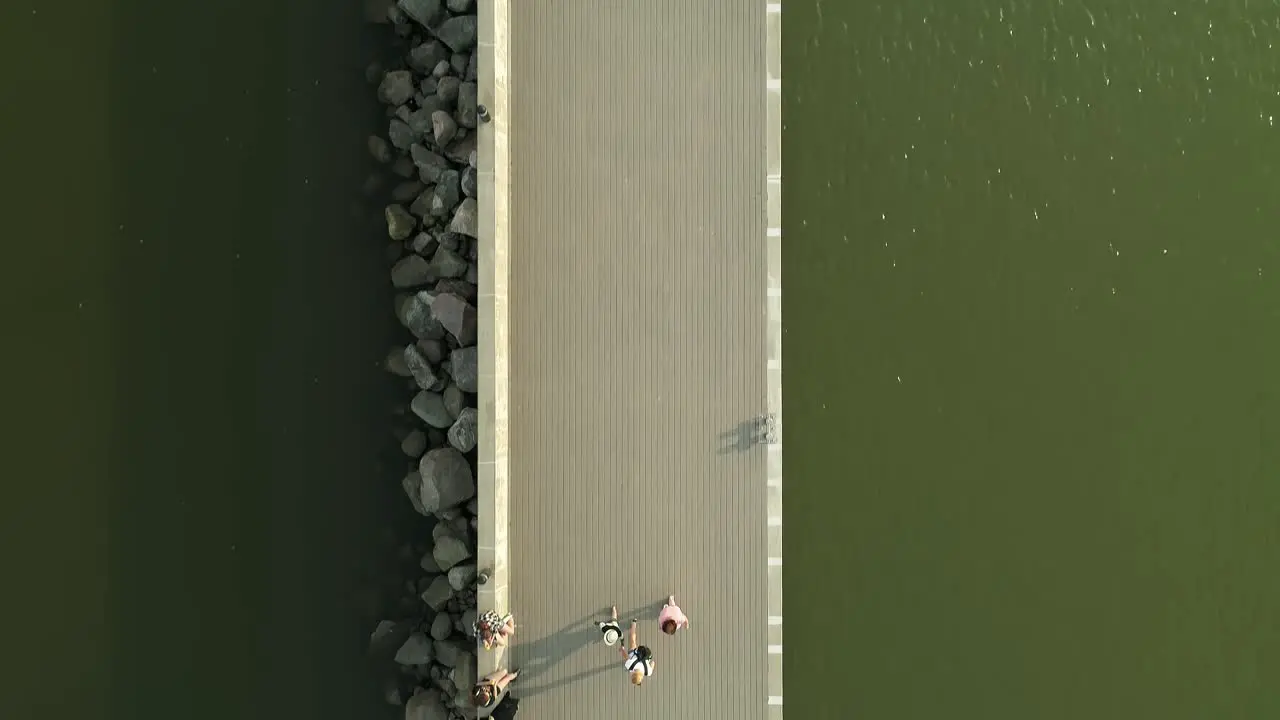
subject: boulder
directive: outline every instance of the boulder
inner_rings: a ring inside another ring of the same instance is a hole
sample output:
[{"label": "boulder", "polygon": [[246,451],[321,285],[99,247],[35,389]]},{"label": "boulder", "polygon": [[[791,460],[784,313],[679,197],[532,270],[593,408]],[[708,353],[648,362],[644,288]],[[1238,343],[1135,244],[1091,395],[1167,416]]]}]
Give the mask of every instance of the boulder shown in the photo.
[{"label": "boulder", "polygon": [[477,41],[478,27],[477,17],[472,15],[464,15],[450,18],[439,25],[434,32],[435,36],[445,45],[455,52],[465,51],[474,47]]},{"label": "boulder", "polygon": [[430,73],[441,60],[445,60],[450,56],[450,52],[443,44],[436,40],[429,40],[412,48],[408,54],[408,63],[413,69],[422,74]]},{"label": "boulder", "polygon": [[381,656],[388,657],[405,643],[413,629],[412,623],[387,620],[381,620],[372,632],[369,640],[368,651],[371,656]]},{"label": "boulder", "polygon": [[453,336],[461,346],[469,346],[475,344],[477,331],[477,315],[475,307],[462,298],[451,293],[440,293],[431,300],[431,313],[436,322]]},{"label": "boulder", "polygon": [[478,117],[478,85],[474,82],[462,82],[459,88],[456,112],[458,124],[466,128],[476,128]]},{"label": "boulder", "polygon": [[437,110],[431,115],[433,137],[437,145],[443,147],[452,141],[457,134],[458,126],[456,122],[450,114],[444,110]]},{"label": "boulder", "polygon": [[411,344],[404,348],[403,353],[404,362],[418,386],[425,391],[431,388],[437,383],[439,378],[428,359],[417,345]]},{"label": "boulder", "polygon": [[460,416],[465,406],[466,399],[462,391],[454,384],[450,384],[443,390],[442,395],[446,409],[455,420]]},{"label": "boulder", "polygon": [[442,396],[438,393],[427,390],[422,390],[416,394],[410,404],[411,411],[428,426],[440,429],[448,429],[454,424],[444,404]]},{"label": "boulder", "polygon": [[479,370],[478,365],[478,348],[472,346],[458,348],[453,351],[450,357],[450,375],[460,390],[470,393],[478,393]]},{"label": "boulder", "polygon": [[442,575],[438,575],[431,581],[426,590],[422,591],[421,598],[429,607],[438,612],[443,609],[452,597],[453,592],[446,576]]},{"label": "boulder", "polygon": [[474,584],[477,572],[477,567],[473,564],[459,564],[449,569],[447,573],[447,578],[452,589],[456,592],[460,592],[465,590]]},{"label": "boulder", "polygon": [[472,556],[471,551],[463,540],[451,535],[447,535],[436,541],[432,553],[437,565],[446,571]]},{"label": "boulder", "polygon": [[440,173],[434,192],[431,208],[431,215],[441,218],[449,217],[457,206],[462,197],[460,173],[451,169]]},{"label": "boulder", "polygon": [[453,620],[451,616],[445,613],[438,613],[433,621],[430,630],[431,637],[435,640],[445,640],[452,634],[453,624]]},{"label": "boulder", "polygon": [[385,208],[384,213],[389,235],[393,240],[402,241],[410,237],[417,225],[417,220],[402,206],[398,204],[391,204]]},{"label": "boulder", "polygon": [[450,679],[456,688],[470,690],[477,682],[477,659],[474,653],[469,651],[464,651],[458,657],[455,664],[450,673]]},{"label": "boulder", "polygon": [[449,164],[446,158],[429,150],[420,144],[412,144],[409,149],[413,164],[418,168],[418,173],[421,180],[426,183],[434,183],[438,181],[441,172],[449,169]]},{"label": "boulder", "polygon": [[[451,446],[432,450],[423,455],[419,463],[418,472],[422,479],[420,494],[422,505],[429,512],[434,513],[459,506],[475,496],[476,488],[470,465],[464,456]],[[441,570],[448,570],[456,562],[449,564],[440,564]],[[440,556],[436,554],[436,560],[440,561]]]},{"label": "boulder", "polygon": [[411,297],[401,305],[399,315],[402,323],[417,339],[438,339],[444,337],[445,329],[435,318],[432,309],[433,294],[428,291],[422,291]]},{"label": "boulder", "polygon": [[412,506],[420,515],[429,515],[428,510],[423,506],[421,496],[422,478],[418,471],[410,471],[402,480],[402,487],[409,498]]},{"label": "boulder", "polygon": [[438,80],[436,93],[443,102],[448,103],[456,103],[459,91],[459,87],[462,81],[459,78],[451,76],[447,76]]},{"label": "boulder", "polygon": [[476,197],[478,192],[478,181],[477,170],[471,166],[467,166],[464,170],[461,176],[461,189],[464,195],[468,197]]},{"label": "boulder", "polygon": [[466,654],[465,648],[453,640],[445,640],[433,641],[434,648],[435,660],[440,664],[448,668],[452,668],[456,667],[462,655]]},{"label": "boulder", "polygon": [[[409,254],[396,262],[391,271],[391,278],[394,287],[400,289],[420,287],[428,284],[437,278],[428,262],[420,256],[415,254]],[[396,204],[391,207],[401,207]],[[406,239],[409,234],[405,234]]]},{"label": "boulder", "polygon": [[[403,349],[398,348],[393,348],[388,354],[385,364],[386,369],[393,374],[403,377],[411,377],[413,374],[405,362]],[[457,413],[452,413],[455,418]]]},{"label": "boulder", "polygon": [[397,0],[397,6],[405,15],[424,28],[429,28],[441,13],[442,5],[442,0]]},{"label": "boulder", "polygon": [[405,455],[415,459],[420,458],[427,448],[427,439],[425,433],[415,429],[408,434],[401,442],[401,448]]},{"label": "boulder", "polygon": [[435,278],[457,278],[463,276],[466,272],[468,263],[453,251],[444,247],[438,247],[432,256],[430,266]]},{"label": "boulder", "polygon": [[451,714],[445,706],[443,699],[439,691],[433,688],[422,688],[417,691],[408,701],[405,705],[404,714],[404,720],[449,720]]},{"label": "boulder", "polygon": [[407,638],[396,653],[395,662],[401,665],[425,665],[433,661],[433,642],[427,635],[421,632],[413,632]]},{"label": "boulder", "polygon": [[393,158],[392,152],[389,144],[387,140],[377,135],[372,135],[367,138],[367,146],[370,154],[377,162],[385,164],[391,162]]},{"label": "boulder", "polygon": [[406,70],[396,70],[385,73],[377,89],[377,94],[380,101],[389,105],[396,106],[402,105],[412,98],[416,88],[416,84],[410,71]]},{"label": "boulder", "polygon": [[455,211],[449,226],[450,231],[473,237],[478,237],[478,210],[475,198],[468,197],[461,202]]},{"label": "boulder", "polygon": [[448,440],[450,445],[462,453],[468,453],[475,449],[478,441],[477,412],[475,408],[464,408],[448,432]]}]

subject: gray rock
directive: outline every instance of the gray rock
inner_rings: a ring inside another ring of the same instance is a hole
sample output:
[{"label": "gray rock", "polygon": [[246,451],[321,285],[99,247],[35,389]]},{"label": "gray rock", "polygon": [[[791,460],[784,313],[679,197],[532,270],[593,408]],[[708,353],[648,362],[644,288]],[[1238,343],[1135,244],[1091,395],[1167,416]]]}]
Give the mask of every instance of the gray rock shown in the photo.
[{"label": "gray rock", "polygon": [[464,137],[462,134],[465,130],[459,129],[459,138],[442,150],[447,159],[459,165],[464,165],[469,164],[472,157],[477,151],[475,133],[470,133]]},{"label": "gray rock", "polygon": [[477,567],[473,564],[460,564],[449,569],[447,575],[450,585],[455,592],[460,592],[471,586],[475,582]]},{"label": "gray rock", "polygon": [[478,349],[472,346],[455,349],[450,356],[450,374],[459,389],[469,393],[478,393]]},{"label": "gray rock", "polygon": [[475,46],[477,38],[478,28],[477,16],[466,15],[449,18],[439,25],[434,32],[435,36],[443,43],[455,52],[466,51]]},{"label": "gray rock", "polygon": [[421,688],[406,703],[404,713],[404,720],[450,720],[451,714],[446,707],[439,690],[431,688]]},{"label": "gray rock", "polygon": [[445,278],[456,278],[465,274],[468,264],[453,251],[445,247],[438,247],[432,257],[430,263],[430,267],[436,279]]},{"label": "gray rock", "polygon": [[433,556],[429,551],[421,556],[419,564],[423,571],[431,575],[441,574],[443,572],[436,564]]},{"label": "gray rock", "polygon": [[403,13],[424,28],[429,27],[441,13],[442,5],[442,0],[398,0],[397,6]]},{"label": "gray rock", "polygon": [[434,610],[439,611],[445,606],[452,597],[453,591],[445,575],[437,575],[430,583],[428,587],[422,593],[420,597],[426,604]]},{"label": "gray rock", "polygon": [[379,85],[377,92],[379,100],[388,105],[402,105],[412,97],[416,88],[416,85],[411,72],[407,70],[394,70],[386,73]]},{"label": "gray rock", "polygon": [[430,630],[430,635],[435,640],[445,640],[452,634],[453,622],[451,616],[445,613],[438,613],[433,621]]},{"label": "gray rock", "polygon": [[443,392],[442,395],[446,408],[452,417],[457,418],[460,416],[465,406],[465,397],[462,391],[454,384],[449,384]]},{"label": "gray rock", "polygon": [[408,63],[413,69],[422,74],[430,73],[440,61],[450,58],[450,52],[443,44],[436,40],[430,40],[413,47],[408,54]]},{"label": "gray rock", "polygon": [[402,241],[408,238],[416,228],[417,220],[402,206],[398,204],[392,204],[385,208],[384,213],[389,235],[393,240]]},{"label": "gray rock", "polygon": [[476,169],[468,165],[461,175],[461,189],[464,195],[468,197],[476,197],[478,189],[477,186],[478,178]]},{"label": "gray rock", "polygon": [[389,163],[393,158],[392,152],[389,144],[387,140],[377,135],[372,135],[367,138],[367,146],[371,156],[379,163]]},{"label": "gray rock", "polygon": [[451,69],[451,66],[447,58],[441,61],[432,69],[432,75],[438,80],[448,75]]},{"label": "gray rock", "polygon": [[404,642],[395,655],[395,662],[401,665],[424,665],[431,662],[433,658],[433,642],[423,632],[413,632]]},{"label": "gray rock", "polygon": [[432,365],[416,344],[410,344],[404,348],[403,353],[404,361],[419,388],[427,390],[435,386],[439,378]]},{"label": "gray rock", "polygon": [[415,429],[408,434],[401,443],[401,450],[408,456],[415,459],[420,458],[427,448],[427,439],[425,434],[421,431]]},{"label": "gray rock", "polygon": [[428,136],[433,130],[431,116],[438,108],[430,106],[434,103],[426,102],[427,107],[423,107],[413,111],[408,114],[405,120],[411,130],[415,135],[414,139],[415,141]]},{"label": "gray rock", "polygon": [[410,471],[402,480],[402,487],[409,498],[414,509],[421,515],[428,515],[430,514],[422,504],[421,495],[422,478],[417,471]]},{"label": "gray rock", "polygon": [[[444,405],[442,397],[439,393],[423,390],[415,395],[410,405],[411,411],[425,423],[429,426],[439,429],[447,429],[452,425],[452,421]],[[424,504],[434,511],[426,501],[424,495]]]},{"label": "gray rock", "polygon": [[[391,278],[394,287],[403,289],[424,286],[437,279],[429,262],[417,254],[411,254],[402,258],[392,267]],[[406,232],[404,237],[398,238],[392,233],[393,238],[401,240],[409,236]]]},{"label": "gray rock", "polygon": [[463,632],[469,637],[475,637],[474,628],[474,624],[478,616],[478,611],[473,608],[463,612],[460,618],[459,623]]},{"label": "gray rock", "polygon": [[436,321],[456,339],[461,346],[471,346],[476,342],[477,324],[476,308],[462,298],[451,293],[442,293],[435,296],[431,304],[432,314]]},{"label": "gray rock", "polygon": [[419,177],[423,182],[433,184],[437,182],[439,177],[442,172],[449,169],[449,161],[444,157],[431,151],[419,144],[413,144],[410,149],[413,164],[418,168]]},{"label": "gray rock", "polygon": [[401,150],[409,150],[418,137],[406,123],[399,119],[393,119],[389,121],[388,136],[390,141],[393,146]]},{"label": "gray rock", "polygon": [[473,516],[478,515],[478,498],[474,498],[466,504],[465,508],[468,513]]},{"label": "gray rock", "polygon": [[433,642],[434,648],[435,658],[438,663],[449,668],[453,668],[457,666],[459,659],[466,651],[459,643],[449,640],[443,640]]},{"label": "gray rock", "polygon": [[465,82],[460,85],[457,102],[457,114],[458,124],[464,127],[473,128],[477,127],[477,109],[478,105],[477,92],[477,84],[473,82]]},{"label": "gray rock", "polygon": [[[470,465],[464,456],[451,446],[428,451],[419,461],[418,471],[422,479],[420,495],[423,507],[432,513],[456,507],[475,497],[476,488]],[[440,563],[441,570],[448,570],[456,562],[449,564]],[[441,555],[435,554],[437,561],[441,559]],[[440,410],[444,412],[442,404]]]},{"label": "gray rock", "polygon": [[469,60],[464,76],[465,80],[475,82],[478,78],[478,53],[472,53]]},{"label": "gray rock", "polygon": [[432,126],[433,136],[437,145],[443,147],[452,141],[455,137],[457,133],[457,124],[447,111],[441,110],[437,110],[432,115]]},{"label": "gray rock", "polygon": [[417,344],[426,359],[434,366],[438,366],[444,360],[444,349],[442,343],[438,340],[421,340]]},{"label": "gray rock", "polygon": [[449,10],[455,14],[463,14],[470,10],[473,6],[474,0],[447,0],[447,6]]},{"label": "gray rock", "polygon": [[452,170],[446,170],[441,173],[438,183],[435,188],[431,208],[431,214],[440,218],[445,218],[450,216],[462,198],[461,179],[459,172]]},{"label": "gray rock", "polygon": [[390,169],[394,174],[407,179],[414,177],[416,173],[416,168],[408,157],[398,157],[392,164]]},{"label": "gray rock", "polygon": [[439,79],[436,91],[437,96],[445,103],[456,103],[459,92],[459,87],[462,81],[459,78],[451,76],[447,76]]},{"label": "gray rock", "polygon": [[[449,278],[442,278],[435,284],[434,288],[437,293],[451,293],[463,298],[473,303],[478,295],[478,289],[475,283],[466,281],[465,279]],[[466,271],[468,271],[474,266],[468,262],[466,266]]]},{"label": "gray rock", "polygon": [[409,212],[426,220],[434,221],[435,217],[430,214],[434,201],[435,187],[428,187],[416,198],[409,208]]},{"label": "gray rock", "polygon": [[433,549],[433,556],[440,567],[446,571],[455,565],[471,557],[471,552],[464,540],[451,536],[447,536],[438,540]]},{"label": "gray rock", "polygon": [[[428,75],[422,78],[419,83],[419,89],[423,97],[436,94],[438,87],[438,80],[432,76]],[[420,100],[418,104],[422,104]]]},{"label": "gray rock", "polygon": [[449,230],[473,237],[478,237],[478,210],[475,198],[466,198],[459,205],[449,225]]},{"label": "gray rock", "polygon": [[413,629],[412,623],[387,620],[381,620],[370,635],[368,650],[369,654],[375,656],[389,656],[405,643]]},{"label": "gray rock", "polygon": [[450,58],[450,64],[451,70],[455,76],[464,74],[470,59],[470,54],[466,53],[454,53]]},{"label": "gray rock", "polygon": [[477,660],[474,652],[465,651],[458,657],[455,665],[450,673],[450,679],[457,688],[468,691],[477,683]]},{"label": "gray rock", "polygon": [[448,432],[448,440],[450,445],[462,453],[469,453],[476,447],[478,439],[478,431],[477,427],[478,419],[476,408],[464,408],[453,425]]},{"label": "gray rock", "polygon": [[403,377],[411,377],[412,373],[405,362],[403,350],[399,348],[394,348],[389,352],[384,364],[387,370],[393,374]]},{"label": "gray rock", "polygon": [[432,311],[432,305],[434,294],[428,291],[422,291],[411,297],[401,305],[399,316],[403,325],[419,339],[439,339],[444,337],[445,329],[435,318]]},{"label": "gray rock", "polygon": [[431,256],[434,252],[438,244],[435,238],[427,232],[422,232],[414,236],[410,242],[412,251],[425,257]]},{"label": "gray rock", "polygon": [[425,190],[423,183],[418,180],[410,180],[399,183],[392,189],[391,199],[396,203],[402,203],[411,202]]}]

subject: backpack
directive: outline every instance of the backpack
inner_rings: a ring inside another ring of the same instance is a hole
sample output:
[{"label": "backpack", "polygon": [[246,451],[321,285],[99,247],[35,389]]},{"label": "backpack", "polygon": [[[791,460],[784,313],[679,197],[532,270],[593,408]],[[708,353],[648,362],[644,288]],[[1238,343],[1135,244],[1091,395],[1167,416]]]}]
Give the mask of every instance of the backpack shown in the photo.
[{"label": "backpack", "polygon": [[633,649],[633,651],[635,658],[646,663],[652,659],[653,655],[649,647],[641,645]]}]

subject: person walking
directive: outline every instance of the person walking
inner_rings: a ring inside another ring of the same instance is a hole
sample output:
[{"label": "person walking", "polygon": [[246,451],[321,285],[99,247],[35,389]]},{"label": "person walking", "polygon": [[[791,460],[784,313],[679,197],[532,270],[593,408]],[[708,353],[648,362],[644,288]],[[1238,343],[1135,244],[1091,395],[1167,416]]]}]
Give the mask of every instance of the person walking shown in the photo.
[{"label": "person walking", "polygon": [[674,595],[671,594],[661,610],[658,620],[659,627],[666,635],[675,635],[678,629],[689,627],[689,621],[687,617],[675,603]]},{"label": "person walking", "polygon": [[511,671],[499,669],[481,679],[474,687],[472,693],[472,703],[477,708],[490,708],[497,704],[511,682],[517,678],[519,670]]},{"label": "person walking", "polygon": [[608,646],[613,646],[621,639],[622,635],[621,627],[618,622],[618,612],[616,605],[612,607],[610,620],[604,621],[596,623],[602,633],[604,642]]},{"label": "person walking", "polygon": [[640,686],[646,677],[653,675],[655,663],[651,650],[646,646],[638,644],[637,635],[638,620],[632,618],[630,628],[630,650],[624,642],[620,648],[620,652],[623,658],[623,666],[630,676],[633,685]]}]

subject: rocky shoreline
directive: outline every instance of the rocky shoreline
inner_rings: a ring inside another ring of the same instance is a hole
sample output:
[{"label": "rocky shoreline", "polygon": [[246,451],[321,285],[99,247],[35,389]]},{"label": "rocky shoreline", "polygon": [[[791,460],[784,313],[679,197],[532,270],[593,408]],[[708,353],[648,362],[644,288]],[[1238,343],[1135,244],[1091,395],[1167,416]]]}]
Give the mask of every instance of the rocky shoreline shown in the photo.
[{"label": "rocky shoreline", "polygon": [[404,379],[406,400],[395,432],[408,465],[402,483],[409,502],[430,528],[430,542],[408,543],[402,551],[418,556],[418,568],[371,634],[370,653],[395,668],[385,687],[388,702],[404,706],[405,720],[441,720],[476,716],[468,697],[476,679],[476,640],[472,626],[476,616],[476,472],[478,364],[477,337],[478,228],[476,128],[485,111],[477,105],[477,18],[474,0],[366,0],[367,20],[380,25],[392,54],[389,61],[369,66],[368,77],[386,114],[386,132],[368,137],[368,150],[381,167],[364,188],[369,195],[383,197],[391,282],[397,291],[395,312],[405,330],[404,343],[388,351],[386,370]]}]

